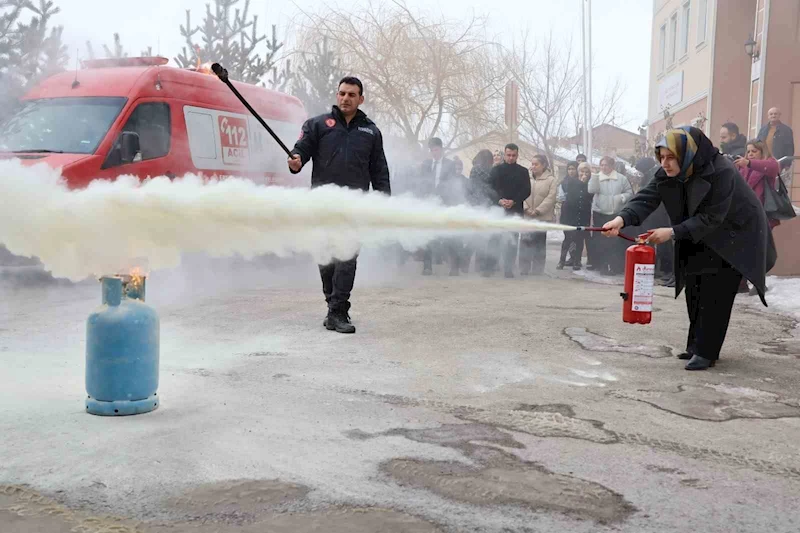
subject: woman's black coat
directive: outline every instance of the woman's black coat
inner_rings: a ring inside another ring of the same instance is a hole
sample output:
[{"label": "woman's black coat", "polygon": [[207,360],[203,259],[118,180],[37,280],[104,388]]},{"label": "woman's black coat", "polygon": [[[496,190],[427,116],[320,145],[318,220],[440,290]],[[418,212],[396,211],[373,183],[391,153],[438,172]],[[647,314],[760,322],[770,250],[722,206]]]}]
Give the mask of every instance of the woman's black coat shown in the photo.
[{"label": "woman's black coat", "polygon": [[[628,202],[620,214],[627,226],[639,226],[663,201],[676,234],[675,259],[676,297],[681,293],[685,283],[683,271],[686,263],[685,254],[681,255],[681,245],[689,239],[695,242],[702,242],[722,257],[756,287],[763,303],[767,305],[764,297],[766,273],[774,266],[777,256],[771,231],[761,202],[730,161],[714,149],[707,156],[707,160],[695,159],[695,173],[686,180],[687,195],[686,207],[678,178],[669,178],[661,168],[650,183]],[[684,216],[685,207],[689,217]]]}]

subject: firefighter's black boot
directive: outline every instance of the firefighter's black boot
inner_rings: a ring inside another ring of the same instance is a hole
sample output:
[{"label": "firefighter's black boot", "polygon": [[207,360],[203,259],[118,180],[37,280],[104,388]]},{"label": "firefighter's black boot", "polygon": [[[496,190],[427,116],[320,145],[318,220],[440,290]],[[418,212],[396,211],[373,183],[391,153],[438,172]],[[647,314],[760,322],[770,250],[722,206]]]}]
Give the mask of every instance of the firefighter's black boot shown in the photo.
[{"label": "firefighter's black boot", "polygon": [[350,306],[349,301],[342,306],[336,309],[331,309],[325,321],[325,327],[329,330],[347,334],[351,334],[356,332],[356,328],[351,324],[348,312]]}]

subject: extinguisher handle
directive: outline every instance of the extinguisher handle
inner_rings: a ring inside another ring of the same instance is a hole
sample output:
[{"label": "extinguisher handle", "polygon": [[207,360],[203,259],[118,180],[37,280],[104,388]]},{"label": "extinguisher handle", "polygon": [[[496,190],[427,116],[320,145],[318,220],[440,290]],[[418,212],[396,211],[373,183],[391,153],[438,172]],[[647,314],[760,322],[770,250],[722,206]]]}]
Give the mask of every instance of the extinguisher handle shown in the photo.
[{"label": "extinguisher handle", "polygon": [[[600,232],[604,231],[602,227],[589,227],[577,226],[577,231]],[[628,241],[636,243],[637,239],[626,235],[620,232],[617,236]]]}]

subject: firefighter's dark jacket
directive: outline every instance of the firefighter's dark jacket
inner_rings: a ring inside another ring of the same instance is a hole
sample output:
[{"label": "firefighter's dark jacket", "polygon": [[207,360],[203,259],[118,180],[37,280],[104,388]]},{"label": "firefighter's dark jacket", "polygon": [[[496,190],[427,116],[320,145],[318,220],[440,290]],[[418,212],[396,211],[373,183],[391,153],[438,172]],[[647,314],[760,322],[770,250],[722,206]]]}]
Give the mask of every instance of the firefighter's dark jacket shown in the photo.
[{"label": "firefighter's dark jacket", "polygon": [[391,194],[389,170],[384,152],[381,131],[360,109],[348,126],[342,113],[337,106],[333,106],[331,113],[321,115],[307,120],[303,126],[301,136],[291,153],[300,155],[303,165],[313,159],[311,186],[316,187],[329,184],[368,191],[371,185],[374,190],[387,194]]}]

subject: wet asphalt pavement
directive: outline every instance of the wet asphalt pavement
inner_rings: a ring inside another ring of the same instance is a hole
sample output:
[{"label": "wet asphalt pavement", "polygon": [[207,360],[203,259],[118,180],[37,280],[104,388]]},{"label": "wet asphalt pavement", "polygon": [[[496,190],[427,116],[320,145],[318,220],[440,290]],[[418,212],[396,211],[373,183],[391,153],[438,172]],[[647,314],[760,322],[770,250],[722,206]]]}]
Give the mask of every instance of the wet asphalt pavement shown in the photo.
[{"label": "wet asphalt pavement", "polygon": [[800,530],[800,376],[793,320],[760,308],[746,295],[737,302],[722,359],[713,371],[689,373],[675,356],[684,345],[687,324],[684,299],[674,300],[670,289],[658,288],[652,326],[622,324],[618,279],[587,280],[549,264],[546,277],[485,279],[473,274],[451,278],[445,265],[436,266],[436,276],[423,279],[419,262],[399,266],[366,258],[360,263],[351,316],[359,331],[350,337],[323,329],[324,309],[314,264],[207,264],[189,271],[153,274],[148,283],[148,301],[161,316],[160,408],[152,413],[124,418],[99,418],[84,413],[85,318],[99,305],[99,286],[91,281],[81,284],[0,281],[0,530],[4,533],[80,533],[379,532],[795,532]]}]

